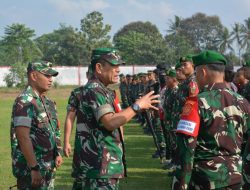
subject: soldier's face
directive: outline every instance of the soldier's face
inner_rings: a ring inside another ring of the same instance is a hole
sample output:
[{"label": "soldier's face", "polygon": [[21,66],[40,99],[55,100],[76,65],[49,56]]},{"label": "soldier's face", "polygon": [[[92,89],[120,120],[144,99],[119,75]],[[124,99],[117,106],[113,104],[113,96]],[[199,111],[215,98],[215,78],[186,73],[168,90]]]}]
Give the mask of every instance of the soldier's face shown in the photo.
[{"label": "soldier's face", "polygon": [[52,86],[53,79],[52,81],[52,76],[48,75],[45,75],[39,72],[35,71],[34,71],[31,73],[32,77],[31,76],[33,85],[38,92],[41,93],[48,91]]},{"label": "soldier's face", "polygon": [[180,69],[179,67],[176,71],[176,76],[177,80],[185,80],[186,78],[186,77],[182,71],[181,67]]},{"label": "soldier's face", "polygon": [[235,75],[234,79],[234,83],[238,86],[239,86],[245,83],[246,78],[244,76],[244,71],[242,70],[241,70],[237,71],[237,73]]},{"label": "soldier's face", "polygon": [[192,62],[186,61],[188,62],[182,62],[181,64],[182,66],[181,67],[183,74],[187,76],[192,74],[194,72],[194,68]]},{"label": "soldier's face", "polygon": [[101,81],[107,86],[107,85],[117,83],[119,82],[119,74],[120,72],[119,65],[113,65],[106,63],[107,64],[102,64],[100,68],[100,73],[99,73]]}]

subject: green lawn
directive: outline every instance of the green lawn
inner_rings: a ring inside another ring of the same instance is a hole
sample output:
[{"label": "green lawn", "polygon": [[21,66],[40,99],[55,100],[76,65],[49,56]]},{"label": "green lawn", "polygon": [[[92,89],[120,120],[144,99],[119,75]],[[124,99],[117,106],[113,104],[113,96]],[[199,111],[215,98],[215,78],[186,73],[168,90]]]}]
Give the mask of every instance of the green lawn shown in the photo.
[{"label": "green lawn", "polygon": [[[171,179],[167,175],[167,171],[161,169],[161,165],[159,159],[152,159],[151,155],[154,151],[153,141],[151,136],[143,135],[141,127],[137,124],[132,122],[125,126],[125,141],[128,172],[128,178],[120,180],[120,190],[170,190],[170,183]],[[0,140],[1,144],[0,149],[0,189],[3,190],[8,189],[9,186],[15,185],[15,179],[12,175],[11,170],[10,143],[9,136],[11,111],[13,102],[19,90],[0,89]],[[64,119],[65,119],[67,99],[73,87],[54,89],[48,95],[57,102],[57,107],[61,124],[62,134],[63,134]],[[61,168],[57,172],[55,187],[58,190],[66,190],[71,189],[72,183],[72,179],[70,175],[71,171],[71,167],[72,157],[68,158],[64,158],[64,162]],[[73,139],[74,135],[72,135],[72,146],[73,144]]]}]

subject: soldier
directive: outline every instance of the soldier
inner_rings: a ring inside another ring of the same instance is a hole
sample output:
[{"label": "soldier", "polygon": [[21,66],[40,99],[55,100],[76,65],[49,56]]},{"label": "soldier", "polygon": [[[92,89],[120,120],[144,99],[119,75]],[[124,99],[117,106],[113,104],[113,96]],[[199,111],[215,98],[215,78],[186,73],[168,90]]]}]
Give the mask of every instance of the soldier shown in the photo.
[{"label": "soldier", "polygon": [[[243,67],[244,69],[244,74],[246,79],[249,80],[250,80],[250,59],[248,62],[247,60]],[[242,95],[249,101],[250,101],[250,82],[248,82],[245,87],[244,90],[244,91]]]},{"label": "soldier", "polygon": [[244,72],[244,67],[240,67],[242,68],[238,69],[234,77],[234,83],[236,84],[238,91],[237,91],[240,95],[244,96],[242,95],[246,93],[243,91],[247,88],[245,88],[248,83],[248,81],[245,77]]},{"label": "soldier", "polygon": [[177,98],[179,103],[179,107],[181,108],[184,106],[185,102],[188,97],[196,96],[198,93],[198,89],[195,77],[194,70],[194,65],[192,59],[192,55],[189,54],[185,56],[180,58],[180,62],[182,71],[186,78],[181,85],[181,89],[180,87],[179,90]]},{"label": "soldier", "polygon": [[28,77],[28,85],[22,93],[17,97],[13,106],[11,122],[11,143],[12,169],[14,175],[17,179],[17,189],[54,189],[54,177],[56,168],[62,164],[62,149],[60,139],[60,134],[59,125],[55,103],[46,96],[46,92],[52,87],[52,77],[58,76],[58,72],[52,69],[52,64],[49,62],[40,61],[36,62],[28,63],[27,73]]},{"label": "soldier", "polygon": [[127,90],[128,88],[127,93],[127,98],[129,106],[132,105],[131,92],[132,78],[133,77],[129,74],[126,75],[127,86]]},{"label": "soldier", "polygon": [[225,82],[228,88],[229,88],[233,91],[236,92],[238,91],[237,86],[233,83],[234,75],[235,77],[234,67],[232,63],[227,63],[227,65],[225,67]]},{"label": "soldier", "polygon": [[128,91],[127,83],[126,78],[123,74],[118,75],[120,76],[120,84],[119,86],[120,92],[122,103],[122,108],[124,109],[128,107],[127,91]]},{"label": "soldier", "polygon": [[171,169],[173,165],[174,157],[174,153],[176,145],[176,143],[174,131],[176,124],[175,124],[173,115],[175,110],[174,109],[174,105],[176,97],[176,95],[178,91],[178,81],[176,77],[176,72],[174,69],[170,69],[166,72],[167,90],[165,91],[165,95],[164,104],[163,104],[165,119],[164,117],[165,123],[165,130],[167,138],[166,139],[166,161],[167,159],[166,166],[165,165],[164,168],[169,169]]},{"label": "soldier", "polygon": [[[75,90],[73,90],[69,99],[67,110],[77,117],[74,155],[73,160],[73,168],[72,177],[75,178],[73,186],[73,190],[98,189],[110,189],[108,190],[118,189],[118,183],[120,178],[126,177],[124,146],[121,131],[121,126],[125,124],[135,116],[140,110],[152,108],[158,110],[152,104],[160,102],[154,99],[159,97],[151,92],[139,99],[131,106],[121,111],[115,100],[115,91],[109,89],[107,86],[118,82],[119,78],[118,77],[120,71],[119,66],[122,62],[115,49],[107,48],[99,48],[92,51],[91,67],[94,74],[90,79],[86,85]],[[65,135],[68,139],[64,142],[69,143],[70,131],[69,134]]]},{"label": "soldier", "polygon": [[[198,97],[189,97],[184,105],[182,115],[177,127],[177,155],[176,157],[177,165],[173,182],[172,189],[177,190],[195,189],[204,190],[216,189],[219,190],[241,190],[242,177],[241,173],[242,163],[240,154],[241,152],[241,146],[243,139],[243,134],[250,125],[250,107],[246,99],[234,92],[228,89],[224,81],[224,72],[227,61],[221,54],[213,51],[205,51],[193,57],[195,67],[198,86],[201,91]],[[243,160],[246,160],[248,154],[244,154]]]}]

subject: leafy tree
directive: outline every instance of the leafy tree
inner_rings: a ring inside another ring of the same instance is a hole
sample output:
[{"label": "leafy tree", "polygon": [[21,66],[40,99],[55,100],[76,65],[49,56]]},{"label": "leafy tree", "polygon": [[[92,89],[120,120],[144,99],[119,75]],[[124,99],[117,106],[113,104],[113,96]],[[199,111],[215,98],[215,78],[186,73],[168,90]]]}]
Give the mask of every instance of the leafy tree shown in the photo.
[{"label": "leafy tree", "polygon": [[159,35],[159,31],[157,27],[150,22],[148,21],[146,22],[138,21],[136,22],[132,22],[128,24],[123,27],[115,34],[113,38],[113,41],[115,44],[118,39],[119,41],[119,37],[126,35],[132,31],[139,33],[143,33],[145,35],[150,36]]},{"label": "leafy tree", "polygon": [[190,54],[194,53],[194,50],[189,41],[185,36],[181,36],[181,35],[177,33],[172,33],[174,34],[166,35],[165,37],[165,41],[166,45],[171,51],[171,56],[167,58],[171,63],[171,65],[175,65],[176,61],[179,60],[180,57],[186,55],[186,54]]},{"label": "leafy tree", "polygon": [[220,49],[216,46],[216,42],[220,39],[220,35],[223,31],[224,28],[220,21],[219,17],[217,16],[206,16],[206,15],[202,13],[198,13],[189,18],[183,19],[180,22],[180,34],[186,37],[190,42],[192,46],[193,47],[194,47],[196,51],[200,51],[206,49],[216,50]]},{"label": "leafy tree", "polygon": [[110,40],[111,37],[107,34],[109,33],[111,29],[111,25],[105,24],[103,22],[103,17],[101,13],[96,11],[89,13],[85,18],[81,19],[81,29],[82,33],[86,40],[87,52],[86,51],[87,62],[90,62],[91,51],[95,48],[100,47],[112,47]]},{"label": "leafy tree", "polygon": [[81,32],[79,32],[75,29],[73,27],[64,25],[65,24],[60,24],[60,25],[59,29],[55,30],[51,33],[43,35],[36,39],[37,44],[43,52],[43,59],[46,60],[50,61],[58,65],[67,65],[69,66],[82,64],[86,64],[87,60],[85,57],[86,51],[85,41],[84,37]]},{"label": "leafy tree", "polygon": [[161,35],[155,36],[148,36],[143,33],[140,33],[135,31],[131,31],[125,35],[119,37],[116,42],[115,47],[121,51],[121,54],[124,60],[129,64],[149,64],[147,65],[154,64],[165,64],[168,55],[168,51],[163,39],[162,39]]},{"label": "leafy tree", "polygon": [[35,35],[35,31],[31,29],[22,24],[12,24],[11,26],[7,26],[5,29],[5,34],[1,43],[2,54],[4,54],[3,60],[4,58],[5,65],[11,65],[17,62],[24,63],[40,58],[42,54],[40,50],[33,41],[32,39]]},{"label": "leafy tree", "polygon": [[232,36],[233,40],[237,43],[236,44],[238,50],[238,54],[240,61],[241,64],[241,56],[243,48],[241,37],[242,29],[242,24],[238,23],[235,23],[232,29]]},{"label": "leafy tree", "polygon": [[217,42],[217,45],[220,53],[225,53],[226,51],[227,50],[234,51],[233,47],[232,46],[233,41],[232,34],[230,34],[230,33],[226,27],[222,30],[224,31],[221,33],[219,38]]},{"label": "leafy tree", "polygon": [[181,19],[182,21],[181,17],[180,17],[176,15],[175,16],[174,20],[170,20],[169,27],[168,31],[167,29],[168,34],[170,34],[177,35],[179,33],[180,29]]},{"label": "leafy tree", "polygon": [[242,45],[245,49],[246,47],[246,50],[250,50],[250,17],[243,22],[245,22],[242,26],[242,28],[240,36],[242,43]]}]

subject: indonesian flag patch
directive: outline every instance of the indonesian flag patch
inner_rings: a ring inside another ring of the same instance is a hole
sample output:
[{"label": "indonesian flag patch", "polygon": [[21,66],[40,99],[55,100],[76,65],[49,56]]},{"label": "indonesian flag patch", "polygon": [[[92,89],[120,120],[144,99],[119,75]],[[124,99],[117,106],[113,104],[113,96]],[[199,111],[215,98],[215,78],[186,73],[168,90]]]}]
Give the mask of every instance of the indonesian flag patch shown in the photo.
[{"label": "indonesian flag patch", "polygon": [[200,124],[200,119],[198,111],[198,98],[196,97],[188,97],[182,111],[181,117],[179,123],[178,122],[176,133],[180,133],[191,136],[195,137],[199,136],[198,135]]},{"label": "indonesian flag patch", "polygon": [[118,98],[117,94],[115,94],[115,98],[114,103],[115,112],[118,113],[122,111],[120,110],[122,110],[119,102],[119,98]]}]

